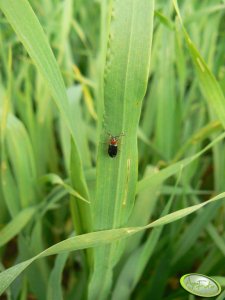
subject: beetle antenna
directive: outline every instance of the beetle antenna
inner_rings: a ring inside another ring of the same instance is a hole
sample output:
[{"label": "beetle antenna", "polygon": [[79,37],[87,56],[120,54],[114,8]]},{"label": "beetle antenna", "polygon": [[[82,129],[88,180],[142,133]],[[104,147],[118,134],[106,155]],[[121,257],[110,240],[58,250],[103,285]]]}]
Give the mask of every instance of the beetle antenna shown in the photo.
[{"label": "beetle antenna", "polygon": [[116,138],[120,138],[121,136],[125,136],[125,134],[123,132],[119,135],[114,137]]}]

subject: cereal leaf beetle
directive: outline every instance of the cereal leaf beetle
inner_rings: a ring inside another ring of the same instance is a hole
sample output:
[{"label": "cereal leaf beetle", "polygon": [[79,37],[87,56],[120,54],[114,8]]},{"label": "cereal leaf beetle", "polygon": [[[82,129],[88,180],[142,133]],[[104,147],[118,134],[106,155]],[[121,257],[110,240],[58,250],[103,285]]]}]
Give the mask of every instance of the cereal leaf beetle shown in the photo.
[{"label": "cereal leaf beetle", "polygon": [[121,136],[125,136],[124,135],[122,132],[120,135],[116,136],[114,136],[109,133],[108,134],[110,137],[108,148],[108,155],[112,158],[116,157],[118,152],[118,143]]}]

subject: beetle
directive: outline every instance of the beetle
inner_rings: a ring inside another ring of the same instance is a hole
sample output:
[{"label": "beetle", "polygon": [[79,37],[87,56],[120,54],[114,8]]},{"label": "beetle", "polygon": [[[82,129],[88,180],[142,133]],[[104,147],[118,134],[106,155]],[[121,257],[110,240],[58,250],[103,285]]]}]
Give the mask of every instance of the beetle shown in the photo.
[{"label": "beetle", "polygon": [[110,138],[108,148],[108,155],[112,158],[116,157],[118,152],[118,144],[120,137],[124,135],[122,132],[119,136],[113,136],[110,134],[109,133]]}]

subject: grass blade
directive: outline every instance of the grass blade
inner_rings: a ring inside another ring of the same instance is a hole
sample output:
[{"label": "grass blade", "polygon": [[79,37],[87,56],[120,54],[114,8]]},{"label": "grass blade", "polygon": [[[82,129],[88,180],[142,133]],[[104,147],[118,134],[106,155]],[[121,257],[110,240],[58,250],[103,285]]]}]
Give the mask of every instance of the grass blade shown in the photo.
[{"label": "grass blade", "polygon": [[197,72],[199,80],[200,87],[203,94],[208,103],[209,107],[212,107],[217,117],[225,129],[225,98],[222,90],[220,86],[215,77],[208,67],[206,63],[193,43],[184,26],[182,20],[178,6],[177,0],[173,0],[173,3],[184,34],[184,37],[193,62],[196,67]]},{"label": "grass blade", "polygon": [[66,263],[66,261],[68,257],[68,253],[62,253],[57,256],[54,267],[51,272],[48,284],[48,289],[47,300],[61,300],[63,299],[63,295],[61,285],[62,275],[63,269]]},{"label": "grass blade", "polygon": [[146,177],[139,181],[137,188],[137,193],[147,188],[151,189],[150,188],[151,185],[153,189],[154,188],[159,185],[166,179],[180,171],[182,168],[188,165],[199,157],[209,149],[215,145],[215,144],[224,139],[225,135],[225,133],[222,133],[216,138],[208,145],[202,150],[191,156],[171,165],[166,168],[161,170],[158,172]]},{"label": "grass blade", "polygon": [[23,210],[14,217],[11,222],[8,223],[0,232],[0,247],[1,247],[5,244],[21,231],[26,225],[32,217],[37,210],[38,209],[34,207],[30,207]]},{"label": "grass blade", "polygon": [[[110,28],[104,78],[104,116],[101,135],[101,143],[99,147],[97,165],[97,173],[96,196],[93,206],[93,222],[94,230],[99,230],[113,228],[117,228],[126,223],[133,207],[135,197],[135,188],[137,180],[137,165],[138,161],[137,148],[137,132],[140,115],[142,101],[146,91],[149,71],[151,48],[153,25],[154,5],[154,1],[148,1],[127,0],[123,1],[112,1],[111,21]],[[118,244],[110,249],[104,248],[96,249],[94,259],[94,269],[89,288],[89,299],[106,299],[112,282],[112,269],[119,257],[121,251]],[[103,143],[108,140],[107,132],[112,135],[117,136],[124,132],[121,143],[121,150],[117,157],[113,159],[107,155],[107,148]],[[107,264],[107,270],[104,268]]]},{"label": "grass blade", "polygon": [[[73,139],[76,154],[73,159],[76,161],[76,174],[80,175],[79,184],[73,187],[81,194],[85,191],[84,199],[88,193],[83,173],[80,151],[77,146],[76,139],[76,130],[69,104],[64,83],[52,51],[49,45],[43,30],[28,1],[24,0],[15,1],[13,0],[6,1],[0,0],[0,8],[6,16],[9,22],[17,34],[30,56],[31,57],[52,93],[53,97],[61,115]],[[89,209],[87,207],[88,212],[89,214]]]},{"label": "grass blade", "polygon": [[121,239],[128,238],[134,234],[146,229],[164,225],[173,222],[182,218],[196,211],[209,204],[225,198],[225,192],[224,192],[200,204],[195,205],[190,207],[179,210],[162,217],[155,221],[145,226],[139,227],[122,228],[116,229],[106,230],[95,232],[85,234],[70,238],[56,244],[47,249],[30,259],[14,266],[0,273],[0,295],[4,292],[11,283],[33,262],[40,258],[56,254],[93,247],[97,247],[102,246],[106,244],[112,243]]}]

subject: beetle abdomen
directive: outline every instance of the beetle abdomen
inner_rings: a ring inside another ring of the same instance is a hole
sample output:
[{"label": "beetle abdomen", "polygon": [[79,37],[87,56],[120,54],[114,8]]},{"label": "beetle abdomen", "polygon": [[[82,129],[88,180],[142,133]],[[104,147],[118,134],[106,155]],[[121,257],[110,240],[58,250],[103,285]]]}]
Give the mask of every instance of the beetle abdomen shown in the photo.
[{"label": "beetle abdomen", "polygon": [[113,158],[114,157],[117,155],[118,147],[117,145],[112,145],[110,144],[108,148],[108,152],[109,156]]}]

